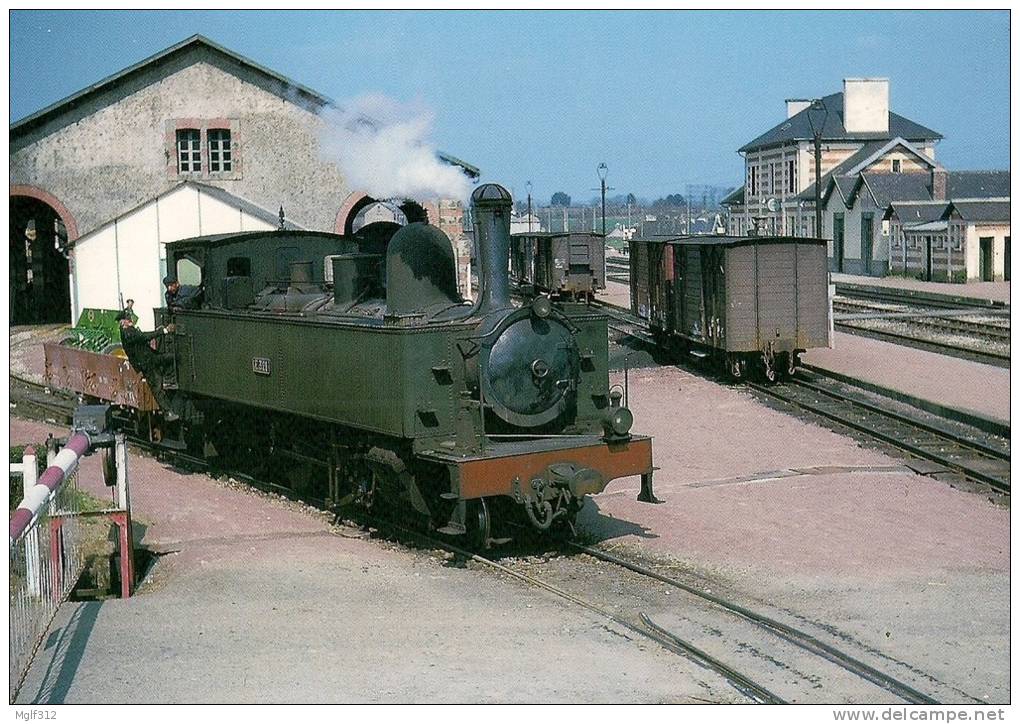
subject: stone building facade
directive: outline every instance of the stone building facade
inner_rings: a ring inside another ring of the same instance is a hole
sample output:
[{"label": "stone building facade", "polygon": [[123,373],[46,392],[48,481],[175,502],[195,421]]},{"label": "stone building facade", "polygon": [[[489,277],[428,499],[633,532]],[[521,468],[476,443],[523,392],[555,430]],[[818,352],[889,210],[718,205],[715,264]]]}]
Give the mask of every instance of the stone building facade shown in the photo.
[{"label": "stone building facade", "polygon": [[[10,126],[10,179],[12,254],[24,245],[31,260],[33,244],[24,237],[25,227],[54,228],[52,243],[73,268],[75,241],[114,219],[188,181],[219,189],[275,215],[281,205],[293,227],[344,232],[357,213],[376,200],[349,185],[338,163],[320,151],[331,100],[202,37],[196,35]],[[12,265],[11,296],[26,293],[25,264]],[[450,229],[459,216],[436,201],[437,220]],[[441,154],[442,158],[461,167],[468,176],[477,177],[477,168]],[[38,260],[46,250],[38,248],[34,256]],[[70,268],[62,273],[65,286]]]}]

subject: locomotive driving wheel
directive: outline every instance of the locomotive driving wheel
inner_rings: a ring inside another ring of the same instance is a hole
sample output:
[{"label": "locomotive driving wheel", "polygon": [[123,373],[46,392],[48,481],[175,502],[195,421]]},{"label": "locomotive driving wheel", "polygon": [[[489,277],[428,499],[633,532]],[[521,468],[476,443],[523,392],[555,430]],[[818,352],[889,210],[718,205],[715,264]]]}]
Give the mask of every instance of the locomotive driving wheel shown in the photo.
[{"label": "locomotive driving wheel", "polygon": [[485,549],[491,547],[492,537],[492,521],[488,503],[484,497],[467,501],[467,513],[465,519],[465,523],[467,530],[467,540],[472,548]]}]

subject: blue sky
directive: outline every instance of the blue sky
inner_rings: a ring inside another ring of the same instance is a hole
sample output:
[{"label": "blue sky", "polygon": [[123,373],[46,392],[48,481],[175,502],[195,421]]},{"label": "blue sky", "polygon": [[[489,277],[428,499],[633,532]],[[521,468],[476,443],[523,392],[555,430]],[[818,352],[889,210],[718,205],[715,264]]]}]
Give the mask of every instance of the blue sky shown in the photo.
[{"label": "blue sky", "polygon": [[1007,11],[791,12],[709,11],[694,12],[454,11],[421,12],[111,11],[11,11],[10,119],[14,121],[197,32],[338,101],[379,92],[402,102],[423,103],[436,113],[433,137],[439,147],[481,167],[485,180],[497,180],[522,192],[526,180],[533,180],[535,196],[546,200],[557,189],[587,199],[598,182],[594,169],[601,160],[609,165],[609,183],[619,191],[654,197],[684,190],[685,183],[739,184],[743,165],[735,149],[782,120],[786,97],[814,97],[841,90],[842,77],[879,76],[891,78],[891,109],[945,135],[936,156],[949,169],[1009,168],[1009,16]]}]

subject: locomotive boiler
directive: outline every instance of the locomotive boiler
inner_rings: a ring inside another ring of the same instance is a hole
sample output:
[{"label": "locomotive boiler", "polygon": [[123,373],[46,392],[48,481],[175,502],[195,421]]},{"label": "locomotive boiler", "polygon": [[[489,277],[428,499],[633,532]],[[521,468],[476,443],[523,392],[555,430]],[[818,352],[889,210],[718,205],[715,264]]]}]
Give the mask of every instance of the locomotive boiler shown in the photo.
[{"label": "locomotive boiler", "polygon": [[378,506],[423,519],[444,534],[469,536],[480,545],[511,536],[514,525],[546,531],[570,526],[586,495],[601,492],[612,479],[641,475],[641,499],[652,502],[652,440],[630,432],[633,419],[618,388],[609,388],[607,319],[587,305],[554,302],[542,295],[519,307],[511,301],[508,279],[510,194],[498,184],[485,184],[472,193],[480,288],[476,303],[464,303],[457,291],[455,262],[450,240],[436,227],[423,223],[369,225],[353,237],[293,231],[239,233],[184,240],[168,244],[168,276],[198,290],[193,307],[156,310],[163,323],[172,323],[172,371],[163,393],[178,443],[212,457],[229,470],[244,466],[269,479],[282,479],[298,492],[320,490],[330,505]]}]

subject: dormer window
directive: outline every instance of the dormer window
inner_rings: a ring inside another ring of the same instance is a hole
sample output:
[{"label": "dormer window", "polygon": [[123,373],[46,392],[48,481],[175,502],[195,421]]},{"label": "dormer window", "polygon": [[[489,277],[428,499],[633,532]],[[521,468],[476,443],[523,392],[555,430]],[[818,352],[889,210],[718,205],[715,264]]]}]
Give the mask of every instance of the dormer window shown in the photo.
[{"label": "dormer window", "polygon": [[892,173],[901,173],[901,167],[902,161],[899,159],[893,159],[891,163],[892,165]]},{"label": "dormer window", "polygon": [[199,129],[187,128],[177,130],[176,136],[177,142],[178,172],[182,174],[187,173],[201,173],[201,146],[200,141],[201,135]]}]

